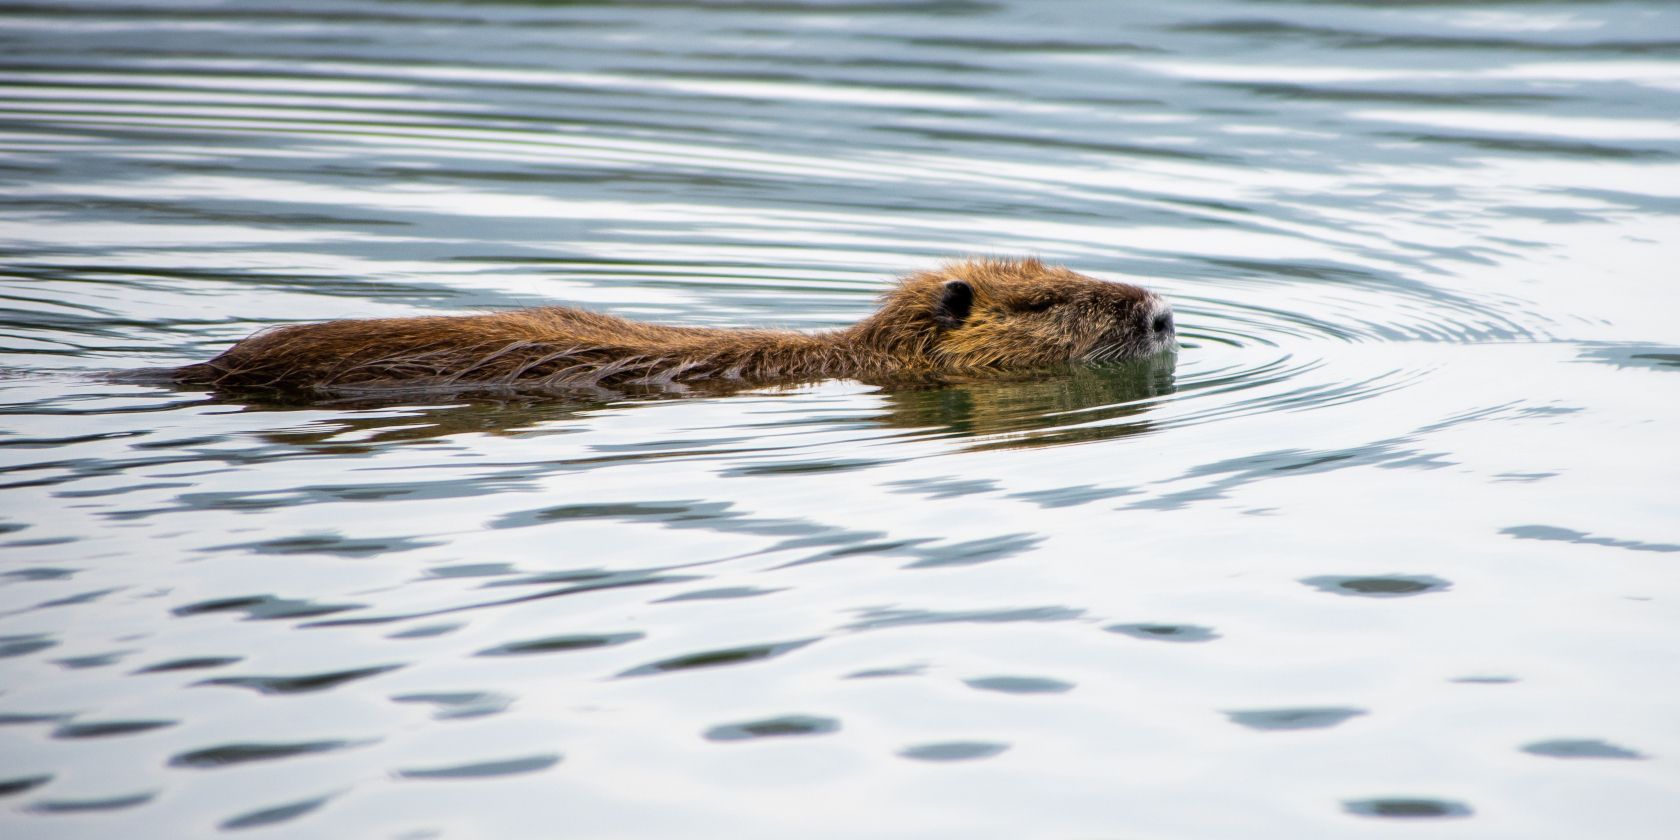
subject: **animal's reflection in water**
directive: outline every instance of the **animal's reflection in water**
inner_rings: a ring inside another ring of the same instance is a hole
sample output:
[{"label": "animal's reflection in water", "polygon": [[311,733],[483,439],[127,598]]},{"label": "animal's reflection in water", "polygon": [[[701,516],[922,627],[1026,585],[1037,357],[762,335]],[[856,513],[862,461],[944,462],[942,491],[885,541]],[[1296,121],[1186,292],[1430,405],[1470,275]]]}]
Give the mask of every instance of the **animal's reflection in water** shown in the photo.
[{"label": "animal's reflection in water", "polygon": [[[845,422],[884,426],[917,437],[974,438],[966,449],[1018,448],[1064,444],[1129,436],[1152,428],[1147,416],[1157,398],[1174,392],[1174,354],[1168,353],[1141,360],[1097,366],[1078,366],[982,379],[895,383],[859,398],[878,400],[880,411],[862,418],[849,413]],[[529,435],[587,417],[596,422],[611,412],[628,412],[685,398],[649,393],[614,400],[556,397],[507,399],[458,398],[445,405],[410,408],[415,402],[353,400],[328,403],[288,404],[222,396],[218,400],[254,411],[313,411],[362,408],[366,413],[344,413],[299,429],[264,433],[263,438],[275,444],[304,446],[334,452],[369,451],[392,442],[434,439],[460,434]],[[810,392],[799,389],[768,389],[748,392],[740,396],[798,398]],[[637,448],[644,458],[675,454],[668,439]],[[720,428],[717,436],[750,448],[753,429],[741,428],[739,436]],[[834,407],[826,401],[813,414]]]},{"label": "animal's reflection in water", "polygon": [[1153,399],[1173,392],[1173,353],[1117,365],[1072,368],[1028,378],[978,380],[921,389],[898,389],[884,392],[887,409],[877,420],[894,428],[923,429],[947,436],[977,438],[967,449],[1021,448],[1107,439],[1141,433],[1151,427],[1146,415],[1154,405]]}]

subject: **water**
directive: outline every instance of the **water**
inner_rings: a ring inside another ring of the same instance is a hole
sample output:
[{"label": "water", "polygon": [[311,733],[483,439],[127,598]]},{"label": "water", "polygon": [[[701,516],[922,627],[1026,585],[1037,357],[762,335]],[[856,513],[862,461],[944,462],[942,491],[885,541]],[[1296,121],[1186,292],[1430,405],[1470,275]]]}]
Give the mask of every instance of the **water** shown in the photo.
[{"label": "water", "polygon": [[[1680,232],[1680,11],[1662,2],[1156,3],[1034,2],[177,2],[0,4],[0,293],[4,294],[0,519],[0,829],[9,836],[676,837],[1668,837],[1680,815],[1680,520],[1675,502]],[[962,254],[1027,254],[1153,288],[1175,302],[1184,345],[1173,371],[1103,368],[934,389],[884,390],[846,381],[680,400],[263,404],[132,381],[114,372],[199,361],[271,323],[570,303],[680,325],[834,328],[861,317],[892,276]]]}]

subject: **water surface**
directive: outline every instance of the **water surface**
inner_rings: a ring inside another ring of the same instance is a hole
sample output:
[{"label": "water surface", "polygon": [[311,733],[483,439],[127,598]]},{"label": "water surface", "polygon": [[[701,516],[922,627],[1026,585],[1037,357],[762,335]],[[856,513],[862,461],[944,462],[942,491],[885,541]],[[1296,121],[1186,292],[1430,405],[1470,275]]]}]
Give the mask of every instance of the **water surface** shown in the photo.
[{"label": "water surface", "polygon": [[[1680,13],[1664,2],[888,2],[157,2],[0,3],[0,831],[30,837],[160,836],[681,837],[1666,837],[1680,816],[1680,527],[1675,504],[1680,234]],[[427,400],[278,405],[123,379],[120,372],[200,361],[262,326],[331,318],[461,312],[560,302],[682,325],[835,328],[863,316],[894,275],[967,254],[1030,255],[1154,289],[1175,302],[1183,343],[1175,368],[1121,365],[935,388],[885,389],[844,381],[679,400]]]}]

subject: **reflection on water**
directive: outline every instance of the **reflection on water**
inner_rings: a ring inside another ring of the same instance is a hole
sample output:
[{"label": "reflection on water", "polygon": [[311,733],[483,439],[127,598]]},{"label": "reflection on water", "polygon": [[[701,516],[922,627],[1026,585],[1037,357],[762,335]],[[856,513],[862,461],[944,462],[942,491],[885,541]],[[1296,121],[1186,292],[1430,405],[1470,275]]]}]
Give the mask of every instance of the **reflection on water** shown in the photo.
[{"label": "reflection on water", "polygon": [[[1136,362],[1063,368],[921,384],[899,384],[881,389],[881,410],[858,422],[897,430],[914,437],[982,438],[975,449],[1010,448],[1099,440],[1149,431],[1145,417],[1155,398],[1173,393],[1176,355],[1166,354]],[[242,411],[317,414],[323,405],[345,412],[327,420],[263,434],[268,443],[326,454],[370,453],[395,444],[475,433],[518,437],[562,431],[567,421],[583,421],[599,412],[632,410],[636,404],[676,399],[671,395],[645,395],[609,401],[559,395],[488,400],[468,395],[444,405],[405,405],[397,398],[280,403],[231,393],[214,399]],[[739,437],[635,443],[610,448],[605,460],[689,454],[715,446],[747,443],[751,437]],[[759,396],[796,395],[798,387],[756,389]],[[826,462],[808,469],[844,468],[844,463]],[[396,546],[377,546],[375,550],[393,550]]]},{"label": "reflection on water", "polygon": [[885,394],[886,411],[879,421],[890,427],[933,433],[940,436],[981,438],[970,449],[1012,448],[1102,440],[1147,432],[1151,429],[1146,417],[1154,398],[1172,394],[1175,356],[1169,354],[1127,364],[1080,368],[1036,375],[1029,379],[999,378],[925,389],[892,391]]},{"label": "reflection on water", "polygon": [[[268,830],[351,837],[1030,836],[1327,836],[1430,827],[1493,838],[1665,836],[1673,823],[1674,533],[1675,289],[1677,10],[1660,2],[927,2],[564,3],[434,0],[0,3],[0,834],[102,836],[115,816],[167,837]],[[1174,303],[1183,347],[1175,358],[940,382],[828,382],[727,393],[498,399],[449,394],[297,404],[178,388],[159,376],[272,324],[567,304],[673,325],[821,330],[856,322],[895,275],[960,255],[1031,256],[1156,290]]]}]

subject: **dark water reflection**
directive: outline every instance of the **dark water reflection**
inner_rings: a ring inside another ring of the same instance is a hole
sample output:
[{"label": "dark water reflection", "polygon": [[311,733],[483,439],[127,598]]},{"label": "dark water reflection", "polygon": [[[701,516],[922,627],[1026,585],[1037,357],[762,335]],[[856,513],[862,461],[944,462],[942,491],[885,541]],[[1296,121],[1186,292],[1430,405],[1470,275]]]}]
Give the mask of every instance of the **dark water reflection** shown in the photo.
[{"label": "dark water reflection", "polygon": [[885,394],[886,413],[879,420],[883,425],[942,436],[981,438],[967,447],[972,450],[1006,449],[1104,440],[1145,433],[1152,428],[1146,418],[1153,399],[1173,393],[1173,356],[1125,365],[1070,370],[1019,381],[1004,379],[917,390],[896,390]]},{"label": "dark water reflection", "polygon": [[[1675,290],[1680,19],[1661,2],[952,2],[469,2],[465,0],[253,0],[236,4],[75,2],[0,4],[0,551],[0,835],[102,837],[121,818],[157,837],[267,831],[353,837],[1162,836],[1312,837],[1429,828],[1494,838],[1661,836],[1673,825],[1674,577]],[[1030,255],[1156,289],[1175,303],[1183,345],[1175,360],[943,383],[825,383],[683,397],[416,395],[381,401],[295,402],[173,388],[156,375],[275,323],[570,304],[679,325],[829,329],[857,321],[893,275],[966,254]]]}]

